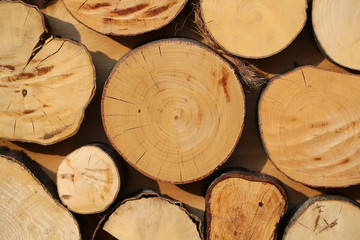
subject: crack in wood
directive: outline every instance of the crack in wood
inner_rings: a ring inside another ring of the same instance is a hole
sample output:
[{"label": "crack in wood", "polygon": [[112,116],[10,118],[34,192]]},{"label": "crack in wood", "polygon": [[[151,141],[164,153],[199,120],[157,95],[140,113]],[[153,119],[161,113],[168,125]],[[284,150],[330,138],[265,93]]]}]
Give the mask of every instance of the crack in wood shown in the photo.
[{"label": "crack in wood", "polygon": [[88,0],[85,0],[76,11],[77,12],[81,9]]},{"label": "crack in wood", "polygon": [[130,102],[129,101],[114,97],[110,96],[104,96],[107,98],[116,100],[131,104],[135,104],[134,103]]}]

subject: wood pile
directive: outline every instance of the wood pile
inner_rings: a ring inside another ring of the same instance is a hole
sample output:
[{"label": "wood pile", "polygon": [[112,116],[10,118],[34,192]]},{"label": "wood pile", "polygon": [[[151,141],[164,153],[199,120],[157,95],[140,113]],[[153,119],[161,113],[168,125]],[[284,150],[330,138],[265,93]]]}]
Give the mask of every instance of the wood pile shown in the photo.
[{"label": "wood pile", "polygon": [[333,1],[327,0],[281,0],[277,1],[243,0],[220,1],[216,0],[103,1],[95,0],[0,0],[0,211],[0,239],[195,239],[357,239],[360,234],[357,226],[360,196],[360,73],[360,2],[356,0]]}]

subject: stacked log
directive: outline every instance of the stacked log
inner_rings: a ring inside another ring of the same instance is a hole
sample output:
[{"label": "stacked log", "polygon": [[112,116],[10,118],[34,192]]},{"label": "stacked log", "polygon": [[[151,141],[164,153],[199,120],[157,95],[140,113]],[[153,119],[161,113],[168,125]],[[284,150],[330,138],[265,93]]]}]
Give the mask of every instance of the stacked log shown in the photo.
[{"label": "stacked log", "polygon": [[157,180],[174,183],[187,183],[202,179],[208,175],[227,160],[236,145],[242,131],[245,112],[243,90],[233,69],[226,61],[204,46],[189,40],[169,39],[146,44],[134,50],[118,61],[105,85],[102,100],[102,114],[105,131],[110,141],[126,161],[144,174]]},{"label": "stacked log", "polygon": [[0,239],[61,239],[65,240],[72,239],[81,239],[79,227],[76,221],[69,211],[57,201],[56,187],[42,170],[38,164],[22,152],[12,151],[8,149],[0,148],[0,192],[1,200],[0,209],[1,213],[0,218]]}]

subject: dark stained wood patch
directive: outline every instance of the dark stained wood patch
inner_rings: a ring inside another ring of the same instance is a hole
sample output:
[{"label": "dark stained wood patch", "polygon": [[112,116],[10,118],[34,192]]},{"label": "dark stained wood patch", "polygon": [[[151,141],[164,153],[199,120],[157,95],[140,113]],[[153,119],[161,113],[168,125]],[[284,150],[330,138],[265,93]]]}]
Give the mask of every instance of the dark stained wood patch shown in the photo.
[{"label": "dark stained wood patch", "polygon": [[24,109],[23,114],[29,114],[35,112],[35,110],[25,110]]},{"label": "dark stained wood patch", "polygon": [[11,71],[15,70],[15,67],[11,65],[0,65],[0,68],[5,68],[9,70],[13,70]]},{"label": "dark stained wood patch", "polygon": [[149,6],[149,3],[145,3],[137,5],[136,6],[123,9],[117,9],[110,12],[116,14],[120,16],[124,16],[129,15],[146,8]]},{"label": "dark stained wood patch", "polygon": [[225,70],[227,69],[222,69],[222,76],[220,80],[219,78],[218,84],[221,85],[224,91],[225,96],[226,98],[226,102],[230,102],[231,101],[228,88],[228,83],[229,73]]},{"label": "dark stained wood patch", "polygon": [[84,5],[82,8],[86,10],[89,9],[97,9],[102,7],[111,6],[111,4],[106,2],[102,3],[99,3],[91,5],[93,4],[90,4]]}]

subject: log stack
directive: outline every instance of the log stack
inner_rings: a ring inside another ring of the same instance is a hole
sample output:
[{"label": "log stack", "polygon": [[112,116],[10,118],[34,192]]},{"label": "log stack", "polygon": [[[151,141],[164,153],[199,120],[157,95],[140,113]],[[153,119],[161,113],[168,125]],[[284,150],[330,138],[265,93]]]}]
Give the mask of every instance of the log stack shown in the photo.
[{"label": "log stack", "polygon": [[[359,207],[359,176],[360,102],[359,48],[359,0],[345,0],[341,2],[326,0],[284,0],[274,1],[244,0],[233,1],[201,0],[197,2],[182,0],[107,1],[41,0],[25,1],[39,4],[40,9],[20,1],[0,0],[0,144],[23,150],[42,165],[51,180],[44,176],[37,164],[24,154],[0,148],[0,239],[204,239],[204,233],[207,239],[357,239],[360,234],[357,226]],[[286,229],[282,228],[287,208],[309,198],[292,217]],[[208,186],[208,182],[221,169],[229,166],[245,167],[257,172],[236,169],[221,175]],[[239,79],[253,86],[267,78],[273,77],[262,92],[241,85]],[[149,186],[173,198],[155,192],[143,192],[134,196],[128,194]],[[126,186],[121,186],[124,182],[119,153],[124,159],[127,172]],[[323,192],[332,193],[336,191],[352,198],[326,195],[310,198]],[[107,142],[115,148],[116,153],[101,145],[88,142]],[[207,224],[203,230],[199,216]],[[281,180],[284,185],[274,178],[262,173],[267,173]],[[94,96],[94,100],[85,114],[85,110]],[[95,73],[98,90],[95,96]],[[254,69],[262,72],[263,79]],[[174,36],[189,37],[193,39],[178,38]],[[52,30],[53,37],[45,26]],[[208,189],[205,197],[202,191]]]}]

